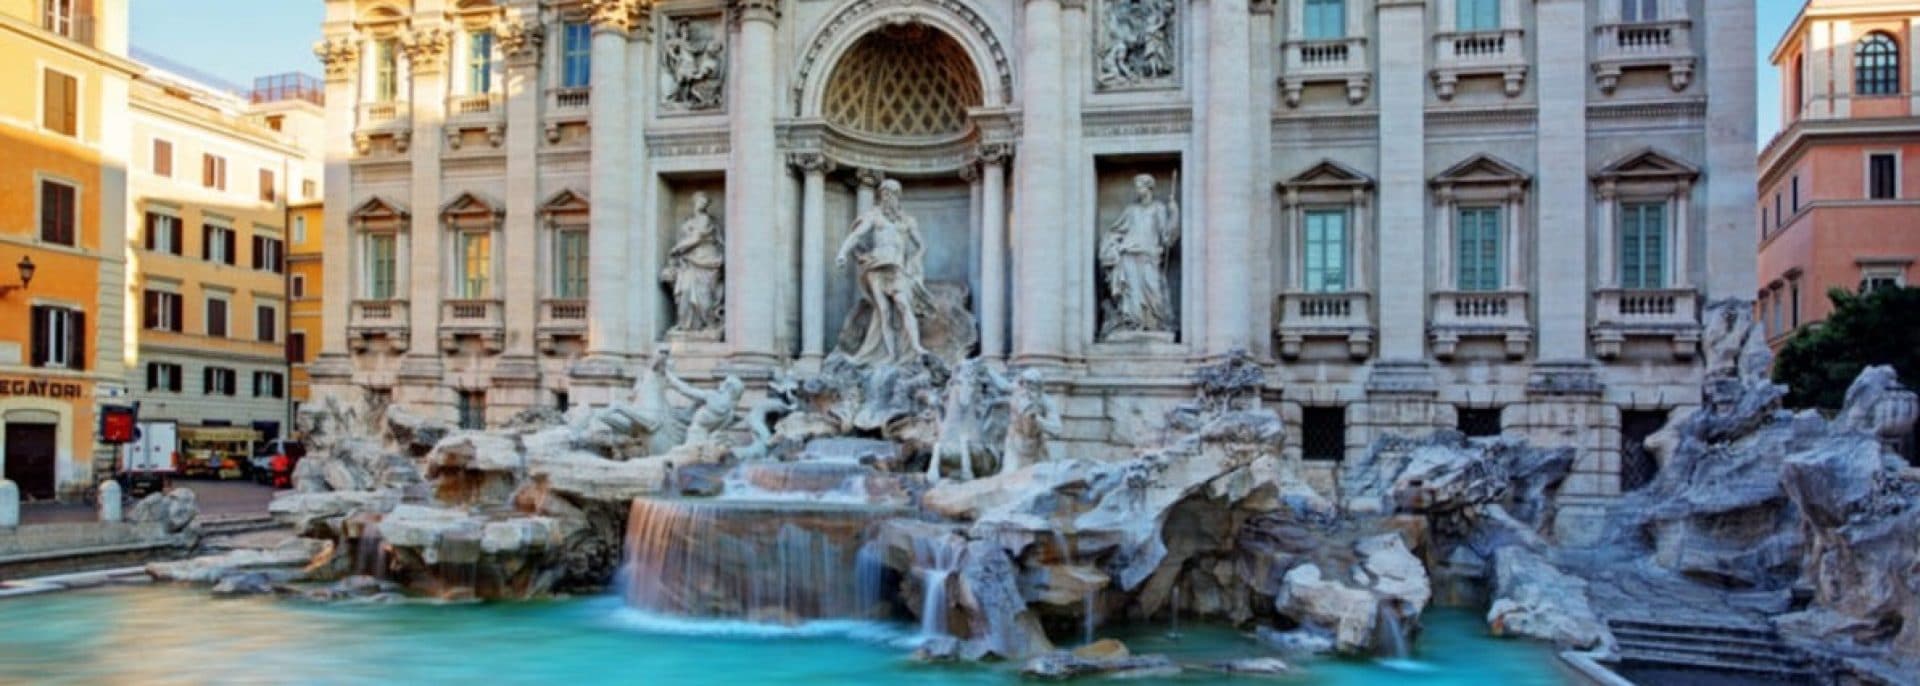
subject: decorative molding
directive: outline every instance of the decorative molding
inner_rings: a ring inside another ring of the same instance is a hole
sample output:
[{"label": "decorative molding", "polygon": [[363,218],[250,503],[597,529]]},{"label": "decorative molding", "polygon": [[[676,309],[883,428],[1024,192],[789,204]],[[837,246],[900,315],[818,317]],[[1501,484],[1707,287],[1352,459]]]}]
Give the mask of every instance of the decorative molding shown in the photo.
[{"label": "decorative molding", "polygon": [[349,36],[334,36],[316,43],[313,48],[313,52],[324,65],[326,82],[349,82],[356,73],[360,49]]},{"label": "decorative molding", "polygon": [[446,66],[450,42],[450,35],[438,27],[414,30],[410,29],[400,35],[400,46],[414,74],[424,74],[437,73]]},{"label": "decorative molding", "polygon": [[787,161],[789,166],[801,174],[809,174],[814,173],[825,174],[830,173],[837,168],[836,162],[822,152],[794,152],[788,154]]},{"label": "decorative molding", "polygon": [[658,62],[662,87],[658,100],[661,111],[669,113],[713,112],[722,110],[725,103],[728,53],[727,34],[716,17],[688,16],[670,17],[671,28],[659,42]]},{"label": "decorative molding", "polygon": [[793,108],[796,113],[802,111],[805,91],[816,70],[833,66],[821,64],[825,50],[841,36],[873,14],[923,7],[953,15],[974,32],[987,46],[1000,95],[1000,103],[1011,103],[1014,99],[1012,70],[1007,51],[986,20],[967,0],[854,0],[823,21],[806,45],[792,87]]},{"label": "decorative molding", "polygon": [[1186,134],[1192,132],[1192,110],[1184,106],[1087,111],[1082,117],[1084,136],[1090,138],[1125,137]]},{"label": "decorative molding", "polygon": [[502,21],[494,28],[497,44],[509,60],[521,62],[536,62],[540,56],[545,37],[545,29],[536,21]]},{"label": "decorative molding", "polygon": [[667,157],[685,157],[729,154],[730,150],[730,133],[725,130],[712,131],[659,133],[649,133],[645,141],[649,155],[656,158]]},{"label": "decorative molding", "polygon": [[728,0],[728,9],[729,21],[736,26],[748,21],[759,21],[777,25],[780,16],[779,5],[779,0]]}]

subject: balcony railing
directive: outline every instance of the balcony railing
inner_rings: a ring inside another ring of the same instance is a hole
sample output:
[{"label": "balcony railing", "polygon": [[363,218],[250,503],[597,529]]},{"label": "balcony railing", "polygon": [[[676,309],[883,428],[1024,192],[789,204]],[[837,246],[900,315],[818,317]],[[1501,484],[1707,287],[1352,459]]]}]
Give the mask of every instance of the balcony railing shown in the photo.
[{"label": "balcony railing", "polygon": [[1436,356],[1446,359],[1452,356],[1456,344],[1461,340],[1471,338],[1499,338],[1505,341],[1508,355],[1512,357],[1524,356],[1533,335],[1527,307],[1527,293],[1518,291],[1444,291],[1433,294],[1433,309],[1430,331]]},{"label": "balcony railing", "polygon": [[382,102],[364,102],[359,105],[359,128],[363,130],[393,127],[400,128],[408,125],[410,118],[410,107],[408,103],[400,101],[386,101]]},{"label": "balcony railing", "polygon": [[550,299],[542,302],[540,326],[585,326],[588,310],[587,301],[576,299]]},{"label": "balcony railing", "polygon": [[1609,359],[1618,356],[1625,341],[1632,337],[1670,339],[1675,357],[1690,358],[1700,337],[1699,293],[1692,289],[1604,289],[1595,292],[1595,317],[1592,334],[1596,356]]},{"label": "balcony railing", "polygon": [[443,302],[442,319],[443,325],[459,327],[493,327],[501,325],[500,302],[496,300],[478,299],[459,299]]},{"label": "balcony railing", "polygon": [[352,321],[353,326],[374,327],[407,326],[408,302],[398,300],[361,300],[353,302]]},{"label": "balcony railing", "polygon": [[1304,341],[1311,339],[1339,339],[1347,342],[1350,356],[1362,359],[1371,353],[1374,330],[1371,319],[1370,294],[1362,292],[1340,292],[1336,293],[1284,293],[1280,295],[1275,330],[1283,356],[1290,358],[1299,356]]},{"label": "balcony railing", "polygon": [[1510,96],[1519,95],[1527,69],[1526,49],[1523,30],[1516,28],[1492,30],[1438,33],[1435,37],[1434,81],[1437,94],[1444,99],[1451,98],[1460,76],[1493,74],[1504,77],[1506,93]]},{"label": "balcony railing", "polygon": [[586,111],[590,105],[591,88],[583,87],[566,87],[549,89],[548,94],[549,98],[548,107],[549,111]]},{"label": "balcony railing", "polygon": [[1690,81],[1695,59],[1691,38],[1691,22],[1685,19],[1654,22],[1601,24],[1595,28],[1594,70],[1602,90],[1610,94],[1617,85],[1622,69],[1634,67],[1663,67],[1669,70],[1670,84],[1675,91],[1684,89]]},{"label": "balcony railing", "polygon": [[487,117],[500,111],[501,100],[497,94],[481,94],[459,95],[449,97],[447,105],[448,116],[452,118],[464,118]]},{"label": "balcony railing", "polygon": [[1297,105],[1304,85],[1319,82],[1346,82],[1349,101],[1356,103],[1365,97],[1371,72],[1368,66],[1367,46],[1365,37],[1347,37],[1345,38],[1290,41],[1283,45],[1282,85],[1290,105]]}]

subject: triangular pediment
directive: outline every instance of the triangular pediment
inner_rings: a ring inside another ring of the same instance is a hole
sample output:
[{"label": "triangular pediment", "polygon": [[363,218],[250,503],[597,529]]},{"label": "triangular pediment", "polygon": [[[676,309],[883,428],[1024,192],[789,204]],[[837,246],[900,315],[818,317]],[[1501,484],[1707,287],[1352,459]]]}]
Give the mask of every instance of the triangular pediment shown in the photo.
[{"label": "triangular pediment", "polygon": [[1479,154],[1451,167],[1433,179],[1434,185],[1480,184],[1502,184],[1527,183],[1530,179],[1529,175],[1514,165],[1491,155]]},{"label": "triangular pediment", "polygon": [[356,207],[349,215],[350,220],[358,223],[405,222],[410,218],[410,213],[402,207],[376,195]]},{"label": "triangular pediment", "polygon": [[546,201],[541,207],[542,212],[549,215],[560,214],[587,213],[590,208],[589,200],[585,196],[570,189],[566,189],[559,192]]},{"label": "triangular pediment", "polygon": [[1329,159],[1323,160],[1297,175],[1285,181],[1282,185],[1289,188],[1340,187],[1372,187],[1373,179],[1360,171],[1335,161]]},{"label": "triangular pediment", "polygon": [[441,213],[442,217],[468,217],[498,215],[504,213],[499,205],[480,195],[470,192],[464,192],[442,206]]},{"label": "triangular pediment", "polygon": [[1644,148],[1612,161],[1595,174],[1596,180],[1696,178],[1699,174],[1698,168],[1651,148]]}]

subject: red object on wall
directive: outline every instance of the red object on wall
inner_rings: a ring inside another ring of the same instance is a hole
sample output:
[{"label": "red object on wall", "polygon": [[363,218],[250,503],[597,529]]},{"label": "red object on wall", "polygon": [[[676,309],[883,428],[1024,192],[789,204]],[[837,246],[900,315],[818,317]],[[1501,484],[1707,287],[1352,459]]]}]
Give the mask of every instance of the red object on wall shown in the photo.
[{"label": "red object on wall", "polygon": [[102,408],[100,427],[101,441],[110,444],[122,444],[134,442],[137,416],[134,408],[109,406]]}]

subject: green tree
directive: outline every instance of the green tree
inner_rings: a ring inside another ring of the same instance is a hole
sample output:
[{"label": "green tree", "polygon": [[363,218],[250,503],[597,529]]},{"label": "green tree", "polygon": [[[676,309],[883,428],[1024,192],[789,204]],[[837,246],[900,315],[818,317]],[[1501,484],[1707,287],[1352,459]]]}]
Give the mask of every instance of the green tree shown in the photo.
[{"label": "green tree", "polygon": [[1773,380],[1791,387],[1786,403],[1791,407],[1841,408],[1848,387],[1866,365],[1890,364],[1909,387],[1920,381],[1920,288],[1885,288],[1859,296],[1838,288],[1828,292],[1835,309],[1825,321],[1798,331],[1780,351],[1773,368]]}]

